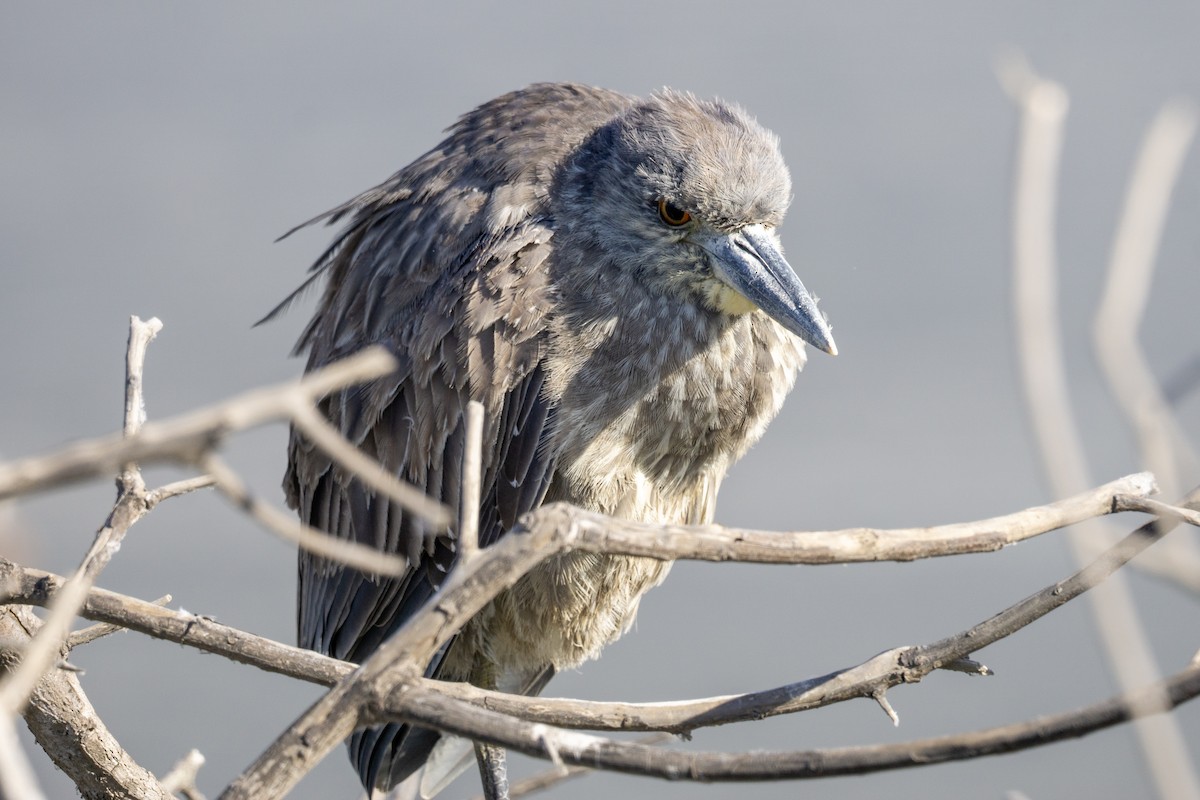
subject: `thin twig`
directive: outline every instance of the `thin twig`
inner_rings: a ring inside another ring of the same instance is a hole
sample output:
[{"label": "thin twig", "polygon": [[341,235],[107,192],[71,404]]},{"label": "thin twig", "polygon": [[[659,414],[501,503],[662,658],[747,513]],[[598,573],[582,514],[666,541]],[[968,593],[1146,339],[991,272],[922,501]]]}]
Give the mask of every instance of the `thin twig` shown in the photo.
[{"label": "thin twig", "polygon": [[204,475],[169,483],[147,493],[144,500],[148,510],[152,510],[163,501],[215,485],[215,480],[210,475]]},{"label": "thin twig", "polygon": [[571,508],[573,523],[591,532],[575,546],[595,552],[662,558],[760,563],[819,564],[912,560],[973,552],[991,552],[1052,530],[1072,525],[1112,512],[1116,495],[1146,496],[1156,491],[1152,474],[1139,472],[1058,502],[984,520],[923,528],[879,530],[866,528],[824,532],[763,532],[713,526],[668,526],[612,519],[596,513]]},{"label": "thin twig", "polygon": [[146,421],[145,403],[143,389],[143,369],[148,345],[162,329],[163,323],[156,316],[144,322],[134,315],[129,322],[131,327],[126,356],[126,384],[125,405],[123,419],[123,434],[127,438],[136,434]]},{"label": "thin twig", "polygon": [[484,410],[482,404],[476,401],[470,401],[467,405],[465,417],[466,433],[465,451],[463,463],[461,506],[457,544],[459,561],[464,561],[474,556],[479,546],[478,537],[482,466],[482,439]]},{"label": "thin twig", "polygon": [[45,800],[45,796],[37,781],[31,765],[25,754],[18,737],[13,717],[7,714],[0,714],[0,800]]},{"label": "thin twig", "polygon": [[[826,676],[755,693],[665,703],[629,704],[517,697],[483,690],[464,684],[440,684],[440,691],[483,707],[550,724],[616,730],[645,730],[662,729],[683,732],[699,727],[790,712],[870,694],[878,688],[880,677],[895,673],[899,665],[920,665],[920,669],[967,669],[976,674],[988,674],[985,666],[966,661],[960,656],[984,645],[997,630],[1011,632],[1076,594],[1082,584],[1055,585],[1044,590],[1033,605],[1023,600],[1019,615],[1011,611],[994,618],[991,629],[972,628],[934,646],[894,649],[861,665]],[[264,639],[189,613],[166,610],[141,600],[94,588],[82,615],[210,652],[269,671],[329,686],[348,675],[356,666],[308,651]],[[0,579],[12,586],[13,602],[45,605],[62,584],[62,577],[0,560]],[[1106,506],[1144,510],[1136,499],[1119,495],[1110,497]],[[1168,518],[1179,518],[1181,509],[1170,506],[1159,509]],[[389,699],[382,708],[389,713],[400,713],[402,706],[393,707]],[[917,672],[907,672],[904,678],[911,680],[919,677]]]},{"label": "thin twig", "polygon": [[[139,766],[105,726],[84,692],[75,672],[52,668],[38,682],[24,713],[26,724],[43,752],[68,776],[83,797],[96,798],[125,798],[129,800],[168,800],[169,796],[150,772]],[[0,611],[0,658],[0,670],[10,667],[20,658],[21,644],[37,636],[43,624],[28,606],[8,606]],[[0,770],[0,780],[9,772],[6,766]],[[4,748],[0,747],[0,766],[3,766]],[[19,794],[14,797],[24,800],[27,795]]]},{"label": "thin twig", "polygon": [[[1055,211],[1059,162],[1068,97],[1060,85],[1038,77],[1024,61],[1012,59],[1004,67],[1000,80],[1022,112],[1013,209],[1013,255],[1014,297],[1020,368],[1027,404],[1046,473],[1055,494],[1063,497],[1090,484],[1083,442],[1070,405],[1061,332],[1059,326]],[[1089,604],[1108,659],[1124,689],[1145,684],[1161,674],[1137,617],[1132,595],[1124,576],[1118,576],[1101,592],[1093,594]],[[1133,727],[1160,797],[1180,800],[1200,798],[1200,784],[1176,720],[1168,715],[1140,722]],[[1072,530],[1067,535],[1076,563],[1085,563],[1090,552],[1085,530]]]},{"label": "thin twig", "polygon": [[187,800],[205,800],[204,796],[197,787],[196,782],[199,770],[205,764],[205,757],[197,749],[192,749],[172,767],[170,771],[161,779],[161,783],[168,792],[181,795]]},{"label": "thin twig", "polygon": [[190,464],[229,434],[275,420],[289,419],[298,396],[314,401],[334,391],[387,374],[395,368],[395,359],[384,348],[368,348],[355,355],[308,374],[301,380],[250,391],[215,405],[162,421],[148,423],[134,436],[127,438],[113,435],[82,441],[50,454],[0,465],[0,499],[28,494],[71,483],[112,474],[127,462],[170,462]]},{"label": "thin twig", "polygon": [[[581,766],[569,766],[563,765],[542,772],[512,784],[509,790],[509,796],[510,800],[529,796],[554,787],[565,782],[595,772],[592,768]],[[645,745],[655,745],[676,738],[670,734],[654,734],[636,739],[637,743]],[[486,800],[482,795],[477,795],[470,800]]]},{"label": "thin twig", "polygon": [[423,687],[411,687],[412,721],[462,736],[477,738],[537,757],[546,758],[552,746],[565,763],[675,780],[714,781],[768,781],[869,773],[1014,752],[1084,735],[1131,720],[1167,711],[1200,694],[1200,666],[1191,666],[1163,681],[1089,706],[1012,725],[897,744],[794,751],[760,751],[741,753],[680,751],[608,739],[578,732],[554,730],[456,701]]},{"label": "thin twig", "polygon": [[[109,623],[101,622],[73,632],[68,637],[64,648],[70,651],[117,632],[127,630],[125,626]],[[164,607],[171,601],[172,596],[168,594],[152,601],[152,605]]]},{"label": "thin twig", "polygon": [[353,445],[315,410],[307,399],[296,397],[290,409],[292,423],[315,445],[334,461],[367,485],[375,489],[403,508],[429,522],[435,530],[445,530],[452,519],[450,510],[412,485],[400,480]]},{"label": "thin twig", "polygon": [[406,558],[351,541],[337,538],[327,533],[305,525],[292,516],[255,497],[235,472],[212,452],[199,458],[198,463],[213,479],[217,490],[270,531],[308,551],[372,574],[392,576],[402,575],[409,569]]},{"label": "thin twig", "polygon": [[1177,100],[1168,103],[1159,113],[1148,130],[1131,177],[1112,250],[1106,283],[1093,326],[1094,348],[1110,389],[1134,429],[1142,449],[1142,464],[1156,474],[1165,492],[1173,498],[1179,490],[1177,454],[1186,463],[1185,470],[1194,473],[1198,460],[1184,430],[1162,392],[1138,338],[1138,329],[1147,305],[1157,255],[1174,188],[1197,127],[1197,112],[1189,101]]},{"label": "thin twig", "polygon": [[[97,535],[79,567],[57,598],[39,634],[27,647],[21,662],[0,685],[0,714],[20,714],[38,680],[59,658],[73,619],[84,602],[96,578],[119,548],[126,532],[146,511],[142,496],[144,489],[140,474],[131,460],[121,462],[121,473],[118,483],[120,495],[108,519]],[[127,436],[136,436],[144,417],[144,401],[141,395],[141,371],[147,345],[163,326],[155,317],[146,323],[132,316],[127,351],[127,377],[124,428]]]},{"label": "thin twig", "polygon": [[1157,515],[1169,519],[1176,519],[1194,526],[1200,526],[1200,512],[1183,506],[1177,506],[1146,498],[1130,496],[1118,496],[1114,501],[1121,510],[1136,511]]}]

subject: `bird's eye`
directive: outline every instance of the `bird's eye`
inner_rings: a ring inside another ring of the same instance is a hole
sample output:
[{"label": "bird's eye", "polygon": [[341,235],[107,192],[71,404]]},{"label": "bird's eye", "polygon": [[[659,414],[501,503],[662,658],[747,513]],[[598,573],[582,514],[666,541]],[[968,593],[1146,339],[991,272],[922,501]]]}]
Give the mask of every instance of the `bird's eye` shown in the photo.
[{"label": "bird's eye", "polygon": [[691,215],[687,212],[679,208],[667,200],[660,199],[657,206],[660,219],[666,224],[673,227],[678,227],[688,223],[691,219]]}]

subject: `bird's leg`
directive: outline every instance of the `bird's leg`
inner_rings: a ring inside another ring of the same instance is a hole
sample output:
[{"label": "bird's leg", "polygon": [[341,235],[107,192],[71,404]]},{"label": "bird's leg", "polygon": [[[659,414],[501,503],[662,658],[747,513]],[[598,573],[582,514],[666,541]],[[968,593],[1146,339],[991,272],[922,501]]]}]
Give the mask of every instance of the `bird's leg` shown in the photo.
[{"label": "bird's leg", "polygon": [[488,800],[509,800],[509,786],[507,777],[506,752],[504,748],[491,744],[476,742],[474,748],[476,759],[479,767],[483,788],[484,797]]},{"label": "bird's leg", "polygon": [[[503,747],[481,742],[474,742],[474,750],[481,777],[484,797],[488,800],[509,800],[509,786],[507,776],[506,751]],[[470,682],[480,687],[493,690],[497,688],[495,665],[485,656],[479,653],[475,659]]]}]

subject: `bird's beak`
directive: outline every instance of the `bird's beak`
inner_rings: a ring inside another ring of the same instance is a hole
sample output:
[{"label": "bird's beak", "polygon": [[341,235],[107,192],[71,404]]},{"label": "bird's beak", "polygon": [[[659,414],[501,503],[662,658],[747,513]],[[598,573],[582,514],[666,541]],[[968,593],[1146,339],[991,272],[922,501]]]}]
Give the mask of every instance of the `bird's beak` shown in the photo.
[{"label": "bird's beak", "polygon": [[773,237],[760,225],[750,225],[728,235],[708,235],[695,241],[715,258],[713,264],[717,277],[785,328],[816,348],[833,355],[838,354],[830,328],[813,299],[783,256]]}]

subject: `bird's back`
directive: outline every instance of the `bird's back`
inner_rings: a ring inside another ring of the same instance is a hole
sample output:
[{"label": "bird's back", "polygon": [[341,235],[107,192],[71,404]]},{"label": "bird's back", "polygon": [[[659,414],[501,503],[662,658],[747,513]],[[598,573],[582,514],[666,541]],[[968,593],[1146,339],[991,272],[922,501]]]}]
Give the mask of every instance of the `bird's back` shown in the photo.
[{"label": "bird's back", "polygon": [[[486,544],[542,499],[553,464],[538,444],[550,412],[540,393],[544,375],[538,367],[549,300],[544,261],[550,254],[546,188],[558,164],[584,136],[630,103],[622,94],[587,87],[547,83],[496,99],[461,117],[443,142],[383,183],[310,222],[351,220],[314,267],[312,280],[325,277],[324,294],[296,349],[307,352],[311,370],[372,344],[385,344],[401,362],[396,374],[327,399],[322,410],[346,436],[402,478],[457,509],[463,441],[463,411],[469,398],[486,404],[490,447],[485,448],[485,507],[480,540]],[[454,558],[452,534],[431,536],[419,522],[351,478],[298,434],[293,433],[284,485],[290,502],[308,524],[340,537],[409,556],[411,569],[402,579],[381,579],[303,552],[299,559],[298,625],[300,645],[347,660],[361,661],[432,595]],[[433,740],[410,741],[402,756],[393,751],[408,738],[400,725],[357,735],[351,750],[367,785],[404,774],[422,761]],[[437,675],[440,659],[429,668]]]}]

